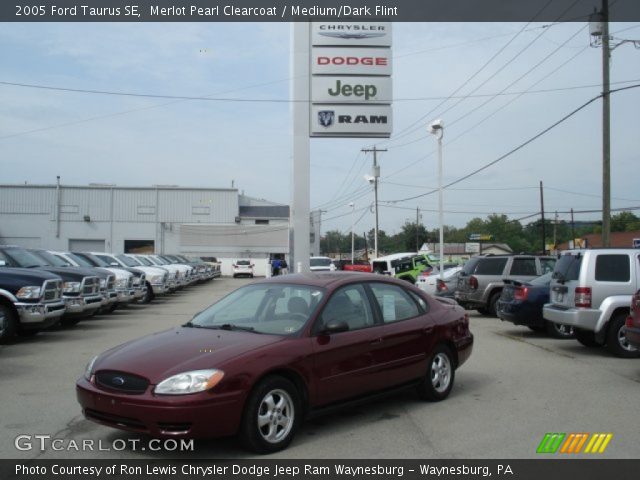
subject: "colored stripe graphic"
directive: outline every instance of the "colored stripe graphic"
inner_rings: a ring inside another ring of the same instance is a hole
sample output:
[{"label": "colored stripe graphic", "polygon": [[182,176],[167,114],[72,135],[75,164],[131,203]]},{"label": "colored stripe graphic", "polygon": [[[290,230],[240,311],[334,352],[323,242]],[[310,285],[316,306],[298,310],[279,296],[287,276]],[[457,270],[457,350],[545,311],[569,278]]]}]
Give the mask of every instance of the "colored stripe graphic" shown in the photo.
[{"label": "colored stripe graphic", "polygon": [[607,447],[613,436],[613,433],[597,433],[592,436],[586,448],[584,453],[604,453]]},{"label": "colored stripe graphic", "polygon": [[562,447],[560,453],[576,454],[580,452],[584,444],[589,437],[589,433],[571,433],[567,438]]},{"label": "colored stripe graphic", "polygon": [[[613,433],[596,433],[592,434],[583,432],[579,433],[564,433],[553,432],[545,434],[537,449],[536,453],[549,454],[553,454],[557,453],[566,454],[576,454],[583,453],[600,454],[604,453],[613,437]],[[586,449],[582,449],[586,443]]]},{"label": "colored stripe graphic", "polygon": [[536,453],[541,453],[552,454],[556,452],[560,446],[566,435],[565,433],[546,433],[543,439],[539,445]]}]

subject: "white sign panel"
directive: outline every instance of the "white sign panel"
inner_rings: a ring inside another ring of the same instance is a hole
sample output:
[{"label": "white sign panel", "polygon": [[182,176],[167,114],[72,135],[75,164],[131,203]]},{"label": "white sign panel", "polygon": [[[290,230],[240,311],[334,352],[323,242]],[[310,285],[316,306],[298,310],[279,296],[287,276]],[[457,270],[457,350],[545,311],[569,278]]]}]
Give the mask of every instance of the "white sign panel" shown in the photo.
[{"label": "white sign panel", "polygon": [[465,243],[465,253],[480,253],[480,243],[474,242],[469,242]]},{"label": "white sign panel", "polygon": [[392,71],[392,62],[391,49],[385,48],[312,48],[312,54],[311,73],[315,75],[391,75]]},{"label": "white sign panel", "polygon": [[312,22],[311,40],[313,46],[383,46],[387,47],[391,46],[391,22],[356,22],[352,23],[342,22]]},{"label": "white sign panel", "polygon": [[317,103],[391,103],[392,99],[392,86],[390,77],[373,77],[351,76],[332,77],[330,76],[314,76],[312,79],[312,102]]},{"label": "white sign panel", "polygon": [[390,105],[358,105],[340,104],[338,105],[312,105],[310,123],[310,130],[311,136],[353,136],[360,135],[372,137],[389,137],[392,130],[392,110]]}]

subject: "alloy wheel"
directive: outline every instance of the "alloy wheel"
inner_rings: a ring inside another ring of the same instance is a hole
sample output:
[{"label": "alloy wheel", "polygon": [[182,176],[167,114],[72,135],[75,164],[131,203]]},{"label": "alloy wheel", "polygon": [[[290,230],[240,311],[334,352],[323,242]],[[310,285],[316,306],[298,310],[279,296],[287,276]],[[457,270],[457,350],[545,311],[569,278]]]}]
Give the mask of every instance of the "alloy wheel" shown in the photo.
[{"label": "alloy wheel", "polygon": [[295,416],[294,403],[289,393],[281,389],[275,389],[268,392],[263,398],[259,406],[257,422],[259,432],[263,439],[268,442],[274,444],[278,443],[286,438],[293,427]]},{"label": "alloy wheel", "polygon": [[447,390],[451,381],[452,366],[448,356],[440,351],[433,359],[431,366],[431,380],[433,387],[438,393],[442,393]]}]

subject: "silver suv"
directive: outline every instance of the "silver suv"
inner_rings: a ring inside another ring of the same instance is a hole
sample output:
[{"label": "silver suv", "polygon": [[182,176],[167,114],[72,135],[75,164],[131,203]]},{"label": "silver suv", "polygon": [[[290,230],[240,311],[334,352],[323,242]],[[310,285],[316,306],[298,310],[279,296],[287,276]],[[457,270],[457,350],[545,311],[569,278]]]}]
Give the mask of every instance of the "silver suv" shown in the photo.
[{"label": "silver suv", "polygon": [[621,357],[637,357],[640,352],[627,342],[624,327],[626,318],[629,314],[632,296],[640,287],[640,251],[636,249],[590,249],[564,251],[556,265],[551,283],[550,302],[543,307],[544,318],[558,324],[573,326],[576,338],[581,344],[590,347],[596,347],[604,345],[614,354]]},{"label": "silver suv", "polygon": [[486,315],[496,316],[496,305],[504,286],[504,279],[524,281],[528,281],[553,270],[556,259],[550,256],[520,255],[487,255],[474,257],[465,263],[459,277],[455,295],[456,301],[466,309],[477,309],[481,314]]}]

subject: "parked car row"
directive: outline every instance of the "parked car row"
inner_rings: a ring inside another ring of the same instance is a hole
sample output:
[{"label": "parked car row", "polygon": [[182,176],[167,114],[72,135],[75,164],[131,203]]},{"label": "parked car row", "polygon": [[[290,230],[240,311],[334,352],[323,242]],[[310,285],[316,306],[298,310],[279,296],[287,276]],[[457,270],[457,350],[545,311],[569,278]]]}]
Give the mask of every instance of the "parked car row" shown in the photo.
[{"label": "parked car row", "polygon": [[40,249],[28,249],[11,245],[0,245],[0,343],[10,340],[15,334],[30,335],[58,323],[73,325],[84,319],[99,313],[109,313],[132,302],[148,303],[158,296],[167,294],[197,282],[203,282],[216,277],[214,268],[201,260],[188,258],[180,255],[115,254],[102,252],[65,252]]}]

